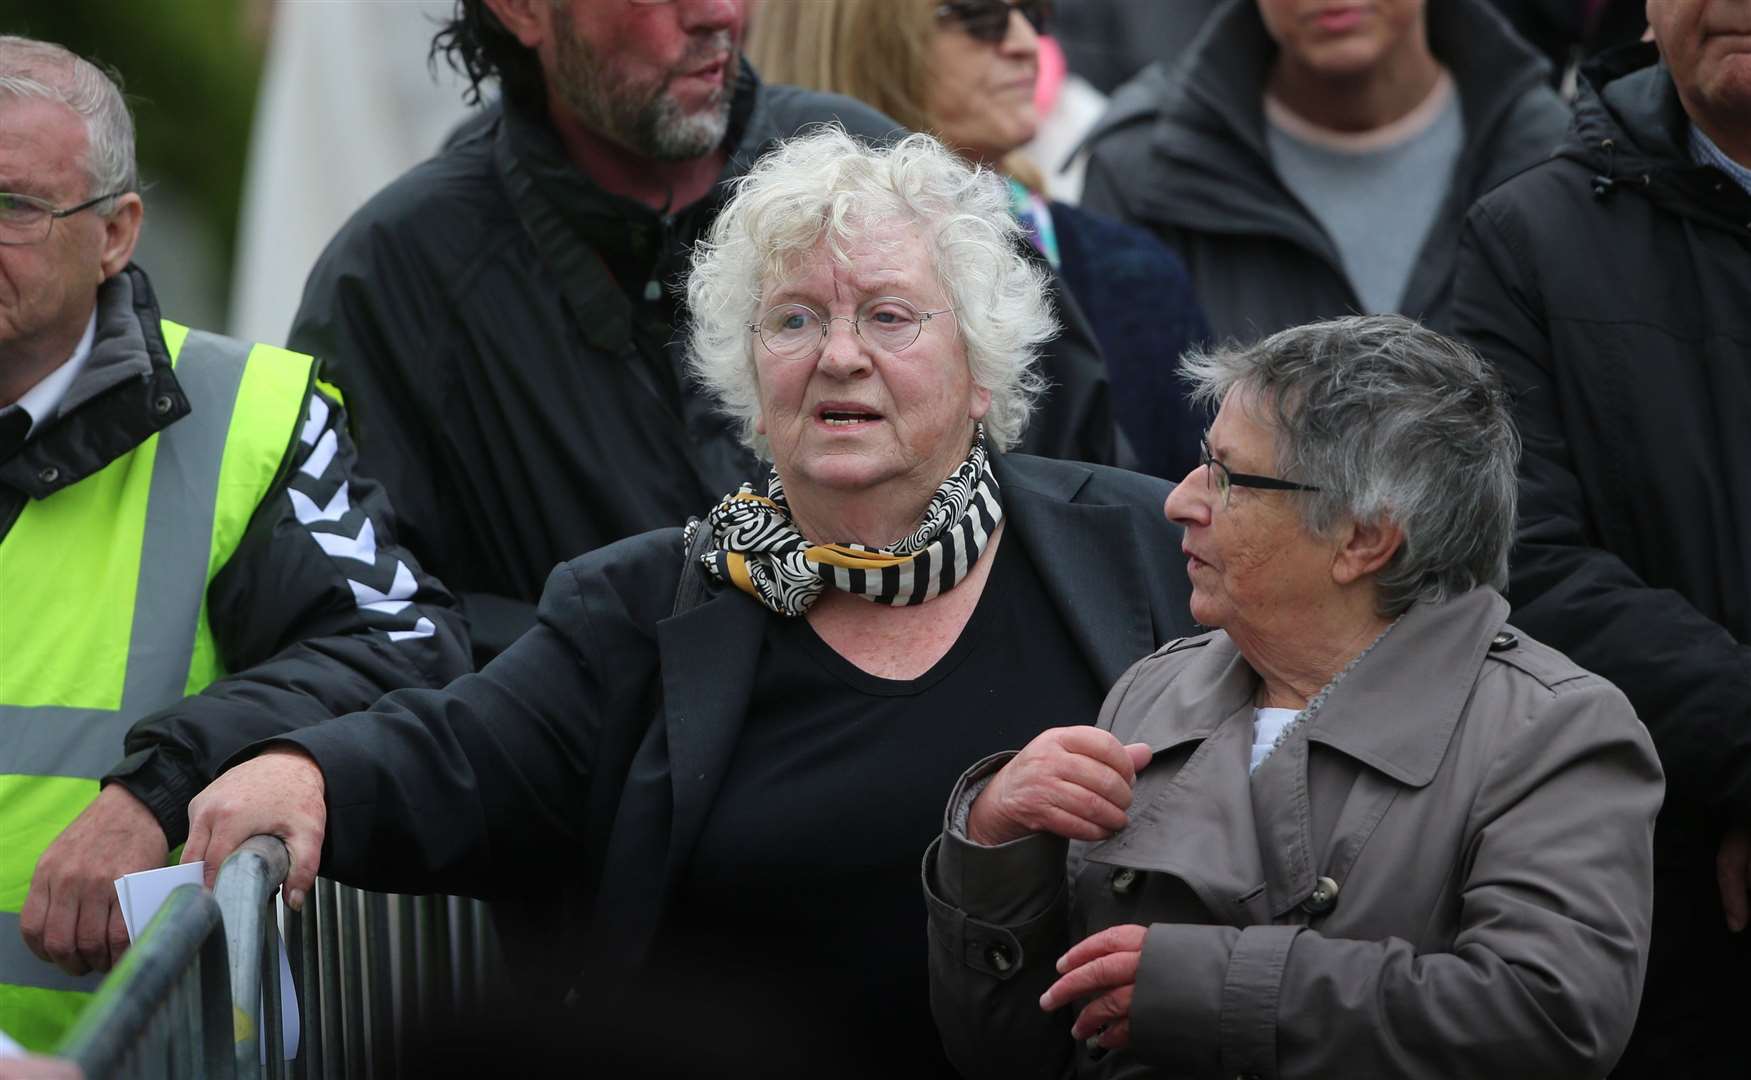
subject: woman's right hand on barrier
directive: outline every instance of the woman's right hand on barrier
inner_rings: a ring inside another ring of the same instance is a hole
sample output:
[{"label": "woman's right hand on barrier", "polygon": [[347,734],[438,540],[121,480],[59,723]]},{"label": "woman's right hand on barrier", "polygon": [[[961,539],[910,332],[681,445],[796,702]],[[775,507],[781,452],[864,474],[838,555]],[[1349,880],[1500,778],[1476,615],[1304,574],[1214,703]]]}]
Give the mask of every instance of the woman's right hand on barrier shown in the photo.
[{"label": "woman's right hand on barrier", "polygon": [[252,835],[272,835],[284,840],[291,858],[285,885],[285,901],[294,910],[300,910],[316,878],[326,821],[325,784],[321,769],[309,754],[294,746],[278,745],[226,771],[189,803],[190,829],[181,861],[205,860],[205,879],[209,889],[223,860]]},{"label": "woman's right hand on barrier", "polygon": [[976,843],[995,846],[1039,831],[1068,838],[1095,842],[1106,838],[1124,827],[1137,772],[1147,765],[1152,755],[1146,743],[1122,744],[1109,732],[1088,725],[1050,729],[1036,737],[992,778],[970,808],[966,833]]}]

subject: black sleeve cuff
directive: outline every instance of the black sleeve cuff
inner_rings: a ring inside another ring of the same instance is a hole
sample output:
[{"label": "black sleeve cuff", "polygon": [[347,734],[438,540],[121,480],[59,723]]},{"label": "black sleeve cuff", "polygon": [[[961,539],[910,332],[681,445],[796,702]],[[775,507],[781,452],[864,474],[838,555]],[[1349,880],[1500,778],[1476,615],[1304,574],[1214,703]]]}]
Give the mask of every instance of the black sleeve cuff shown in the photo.
[{"label": "black sleeve cuff", "polygon": [[102,784],[119,783],[150,810],[163,829],[169,847],[174,848],[186,841],[188,830],[188,803],[204,786],[204,778],[189,764],[162,748],[134,751],[102,778]]}]

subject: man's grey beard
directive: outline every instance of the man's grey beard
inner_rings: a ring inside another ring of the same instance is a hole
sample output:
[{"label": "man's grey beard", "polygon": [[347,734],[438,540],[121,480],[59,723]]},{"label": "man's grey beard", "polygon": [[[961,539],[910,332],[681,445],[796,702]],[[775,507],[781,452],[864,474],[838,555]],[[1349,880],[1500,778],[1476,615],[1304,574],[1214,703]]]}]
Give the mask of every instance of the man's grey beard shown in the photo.
[{"label": "man's grey beard", "polygon": [[668,90],[677,74],[714,55],[729,54],[731,66],[738,62],[728,30],[700,40],[655,87],[615,84],[604,78],[605,69],[591,45],[573,33],[569,21],[557,24],[556,67],[552,80],[558,97],[588,128],[650,159],[666,161],[690,160],[710,153],[722,142],[728,127],[735,71],[726,71],[726,82],[711,105],[692,113],[685,112]]}]

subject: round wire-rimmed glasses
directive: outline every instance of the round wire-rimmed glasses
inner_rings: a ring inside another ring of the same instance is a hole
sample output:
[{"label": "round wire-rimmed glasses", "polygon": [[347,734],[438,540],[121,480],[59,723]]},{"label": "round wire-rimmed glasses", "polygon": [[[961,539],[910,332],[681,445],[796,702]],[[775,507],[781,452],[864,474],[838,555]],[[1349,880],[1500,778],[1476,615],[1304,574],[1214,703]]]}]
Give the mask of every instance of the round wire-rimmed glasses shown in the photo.
[{"label": "round wire-rimmed glasses", "polygon": [[867,344],[889,353],[899,353],[918,341],[925,323],[938,316],[952,313],[952,309],[926,311],[899,297],[882,296],[869,299],[860,305],[853,316],[827,316],[804,304],[781,304],[768,309],[757,322],[748,324],[749,331],[757,335],[771,354],[786,359],[799,359],[812,355],[823,347],[834,321],[850,321],[854,332]]},{"label": "round wire-rimmed glasses", "polygon": [[101,195],[70,207],[58,208],[51,203],[35,197],[16,193],[0,192],[0,245],[33,245],[47,240],[55,221],[81,212],[125,193],[119,190]]}]

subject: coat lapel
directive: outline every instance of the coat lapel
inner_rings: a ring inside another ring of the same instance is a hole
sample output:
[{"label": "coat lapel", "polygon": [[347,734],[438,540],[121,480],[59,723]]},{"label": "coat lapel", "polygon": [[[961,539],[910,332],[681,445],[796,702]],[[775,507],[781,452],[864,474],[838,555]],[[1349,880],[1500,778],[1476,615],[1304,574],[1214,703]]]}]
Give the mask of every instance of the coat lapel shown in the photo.
[{"label": "coat lapel", "polygon": [[656,624],[664,702],[631,763],[608,844],[595,924],[602,929],[596,954],[601,962],[631,970],[640,966],[661,925],[668,900],[687,861],[736,744],[747,709],[764,630],[765,609],[742,594],[727,589],[700,606]]},{"label": "coat lapel", "polygon": [[663,682],[664,720],[668,741],[673,801],[673,820],[668,862],[671,882],[688,858],[735,749],[746,716],[768,612],[750,597],[727,589],[712,600],[678,616],[660,622],[657,628]]},{"label": "coat lapel", "polygon": [[1121,733],[1121,738],[1146,742],[1159,757],[1194,740],[1198,745],[1174,774],[1157,776],[1158,766],[1147,768],[1140,777],[1129,824],[1123,831],[1089,850],[1087,860],[1170,874],[1184,881],[1215,919],[1237,927],[1268,920],[1263,884],[1265,877],[1257,842],[1248,765],[1252,736],[1251,699],[1257,678],[1225,638],[1204,646],[1186,673],[1154,701],[1133,732]]},{"label": "coat lapel", "polygon": [[1029,553],[1057,610],[1063,615],[1072,635],[1103,685],[1111,686],[1133,663],[1158,647],[1147,591],[1136,584],[1147,579],[1141,536],[1134,519],[1136,510],[1128,506],[1081,504],[1070,501],[1092,474],[1088,469],[1062,470],[1050,475],[1059,488],[1046,492],[1020,482],[1012,483],[1000,460],[997,470],[1008,522]]}]

